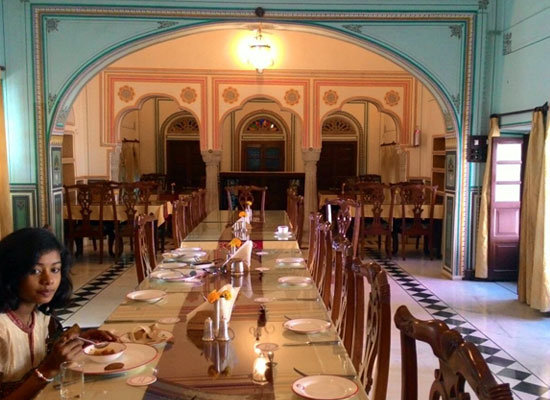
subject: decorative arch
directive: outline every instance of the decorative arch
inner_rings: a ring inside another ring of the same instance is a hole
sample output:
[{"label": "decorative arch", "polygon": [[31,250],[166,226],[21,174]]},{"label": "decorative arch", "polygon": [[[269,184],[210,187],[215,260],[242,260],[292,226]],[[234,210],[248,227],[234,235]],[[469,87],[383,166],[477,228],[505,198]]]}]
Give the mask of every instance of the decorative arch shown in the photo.
[{"label": "decorative arch", "polygon": [[201,129],[201,121],[199,117],[191,110],[185,107],[181,106],[179,102],[175,97],[168,94],[162,93],[149,93],[142,96],[132,105],[126,107],[118,112],[114,119],[113,124],[115,128],[115,137],[119,142],[121,138],[117,135],[120,131],[120,125],[122,120],[127,113],[133,111],[138,110],[142,108],[144,103],[149,100],[155,98],[161,98],[170,99],[174,101],[183,112],[191,114],[195,119],[199,127],[199,135],[201,139],[201,147],[206,139],[206,135],[203,129]]},{"label": "decorative arch", "polygon": [[[224,121],[230,114],[243,109],[246,104],[251,101],[257,99],[266,99],[272,101],[279,106],[281,111],[285,111],[290,113],[301,122],[303,131],[307,130],[306,129],[305,122],[296,111],[288,107],[285,107],[276,97],[265,94],[260,95],[262,96],[255,95],[244,98],[238,105],[227,110],[219,117],[215,123],[217,127],[217,131],[213,133],[215,136],[213,141],[215,146],[218,148],[220,147],[222,142],[221,137],[223,129],[222,128]],[[282,122],[284,125],[286,132],[290,132],[290,130],[283,120],[279,118],[276,114],[273,115]],[[267,115],[274,114],[265,109]],[[239,128],[236,129],[239,131]]]},{"label": "decorative arch", "polygon": [[[48,58],[48,46],[44,46],[47,23],[60,21],[47,18],[73,14],[96,17],[119,17],[119,7],[95,7],[92,12],[87,7],[38,5],[27,9],[32,15],[33,37],[32,50],[34,81],[34,118],[37,148],[39,224],[49,223],[48,205],[53,203],[53,198],[49,196],[48,155],[51,146],[50,137],[56,125],[63,125],[66,115],[77,93],[98,72],[114,61],[136,50],[167,39],[208,30],[222,29],[228,26],[239,26],[238,18],[249,19],[253,13],[247,10],[223,9],[181,9],[127,8],[124,18],[171,18],[170,22],[159,22],[159,30],[137,34],[119,42],[118,46],[99,50],[89,58],[87,63],[74,70],[54,96],[45,91],[45,60],[52,60],[47,69],[55,69],[55,57]],[[396,14],[391,12],[331,11],[325,12],[275,10],[270,14],[283,28],[296,29],[331,36],[347,41],[386,57],[419,78],[432,92],[444,111],[449,136],[457,138],[457,175],[460,181],[453,206],[455,210],[453,222],[460,225],[461,229],[452,246],[457,250],[453,263],[457,261],[457,270],[462,271],[466,262],[466,245],[468,201],[463,201],[462,196],[468,197],[468,170],[465,156],[465,135],[469,135],[472,113],[471,107],[472,101],[475,13],[469,12],[451,14],[442,12],[449,21],[456,21],[464,31],[464,81],[457,98],[447,91],[443,83],[426,67],[405,52],[369,36],[356,21],[363,19],[381,20],[404,17],[410,20],[426,21],[440,16],[423,13]],[[195,26],[174,26],[171,22],[179,19],[199,19],[188,23]],[[347,25],[334,26],[334,16],[340,21]],[[232,21],[224,22],[228,16]]]},{"label": "decorative arch", "polygon": [[[250,134],[246,129],[254,120],[265,119],[274,122],[277,127],[277,131],[265,132],[268,135],[263,135],[264,140],[266,137],[271,139],[280,138],[284,143],[285,171],[289,171],[293,170],[293,158],[291,153],[294,148],[294,138],[290,129],[285,121],[276,113],[269,110],[256,110],[244,116],[237,125],[235,133],[233,137],[232,148],[237,151],[232,151],[233,157],[236,157],[236,163],[232,159],[232,165],[237,165],[237,170],[242,170],[242,145],[244,141],[250,140]],[[258,140],[262,140],[260,137]]]}]

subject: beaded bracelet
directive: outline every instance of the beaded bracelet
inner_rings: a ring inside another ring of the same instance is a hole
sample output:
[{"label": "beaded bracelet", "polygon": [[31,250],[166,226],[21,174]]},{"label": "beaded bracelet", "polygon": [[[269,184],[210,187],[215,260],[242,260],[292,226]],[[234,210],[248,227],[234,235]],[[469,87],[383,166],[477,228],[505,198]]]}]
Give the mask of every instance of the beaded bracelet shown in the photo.
[{"label": "beaded bracelet", "polygon": [[48,383],[53,381],[55,379],[53,378],[48,378],[41,373],[38,369],[37,367],[34,371],[37,377],[41,380]]}]

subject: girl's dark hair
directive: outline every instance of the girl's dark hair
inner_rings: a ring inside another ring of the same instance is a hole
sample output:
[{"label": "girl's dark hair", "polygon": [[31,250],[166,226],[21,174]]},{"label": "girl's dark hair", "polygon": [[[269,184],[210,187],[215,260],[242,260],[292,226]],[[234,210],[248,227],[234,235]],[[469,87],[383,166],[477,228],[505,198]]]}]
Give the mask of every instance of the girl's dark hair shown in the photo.
[{"label": "girl's dark hair", "polygon": [[38,262],[42,255],[55,250],[59,252],[61,260],[61,282],[54,296],[50,302],[39,307],[41,311],[49,314],[55,308],[59,308],[67,303],[72,293],[72,284],[69,273],[71,265],[69,253],[50,231],[40,228],[23,228],[8,235],[0,241],[0,313],[18,309],[20,303],[19,294],[19,287],[23,278],[30,273],[32,269]]}]

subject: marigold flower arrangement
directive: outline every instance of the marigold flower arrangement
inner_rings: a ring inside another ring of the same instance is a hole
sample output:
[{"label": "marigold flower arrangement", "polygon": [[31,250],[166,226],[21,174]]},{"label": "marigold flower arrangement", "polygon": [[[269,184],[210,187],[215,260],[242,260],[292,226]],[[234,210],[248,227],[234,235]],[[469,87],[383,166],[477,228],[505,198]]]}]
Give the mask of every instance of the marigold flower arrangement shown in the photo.
[{"label": "marigold flower arrangement", "polygon": [[214,290],[208,294],[207,298],[208,302],[212,304],[216,302],[221,298],[225,299],[226,300],[230,300],[232,295],[230,290],[224,290],[222,291]]},{"label": "marigold flower arrangement", "polygon": [[247,207],[248,205],[250,207],[252,205],[252,201],[248,200],[250,201],[246,201],[245,203]]},{"label": "marigold flower arrangement", "polygon": [[228,244],[229,247],[233,247],[237,248],[241,246],[242,245],[242,241],[241,240],[237,238],[233,238]]},{"label": "marigold flower arrangement", "polygon": [[246,212],[244,211],[240,211],[238,215],[238,216],[242,218],[246,217]]}]

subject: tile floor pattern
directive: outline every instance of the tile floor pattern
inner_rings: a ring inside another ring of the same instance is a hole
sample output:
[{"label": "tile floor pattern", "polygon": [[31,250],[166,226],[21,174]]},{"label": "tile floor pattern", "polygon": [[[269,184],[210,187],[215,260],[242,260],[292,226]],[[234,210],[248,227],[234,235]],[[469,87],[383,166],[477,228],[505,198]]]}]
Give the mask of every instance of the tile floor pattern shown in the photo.
[{"label": "tile floor pattern", "polygon": [[69,304],[65,307],[56,311],[56,315],[62,323],[65,321],[87,304],[106,288],[111,284],[133,265],[133,257],[129,256],[123,256],[117,263],[107,268],[101,273],[75,291],[72,296]]},{"label": "tile floor pattern", "polygon": [[366,251],[366,255],[381,265],[395,282],[399,285],[424,309],[435,318],[443,321],[451,328],[460,332],[465,339],[476,344],[494,375],[501,381],[509,384],[516,398],[523,400],[550,400],[550,387],[470,323],[456,311],[438,297],[413,276],[400,267],[397,263],[382,256],[377,249],[368,247]]}]

